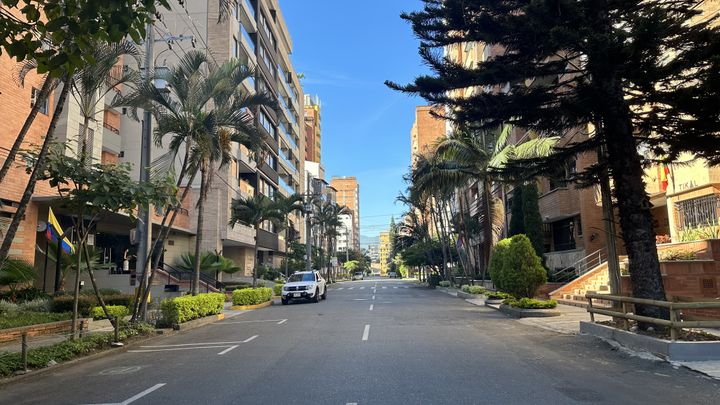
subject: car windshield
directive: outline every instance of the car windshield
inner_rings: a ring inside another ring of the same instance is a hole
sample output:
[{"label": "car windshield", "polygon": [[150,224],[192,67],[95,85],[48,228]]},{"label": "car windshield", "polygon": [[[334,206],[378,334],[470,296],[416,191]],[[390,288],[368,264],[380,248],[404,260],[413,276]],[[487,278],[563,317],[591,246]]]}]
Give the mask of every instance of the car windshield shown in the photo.
[{"label": "car windshield", "polygon": [[364,273],[360,272],[355,272],[355,275],[361,275]]},{"label": "car windshield", "polygon": [[313,281],[315,281],[315,277],[314,274],[310,273],[298,273],[300,274],[295,274],[291,275],[287,282]]}]

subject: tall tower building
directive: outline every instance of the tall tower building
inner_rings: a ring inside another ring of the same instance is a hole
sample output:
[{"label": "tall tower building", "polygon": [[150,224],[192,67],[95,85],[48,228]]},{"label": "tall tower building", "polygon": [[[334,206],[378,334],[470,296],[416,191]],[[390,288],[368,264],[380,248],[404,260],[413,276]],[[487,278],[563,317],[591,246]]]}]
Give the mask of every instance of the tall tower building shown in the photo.
[{"label": "tall tower building", "polygon": [[312,96],[306,94],[304,98],[304,124],[305,146],[305,160],[318,163],[321,163],[321,104],[318,96]]},{"label": "tall tower building", "polygon": [[414,169],[418,155],[425,155],[434,150],[434,146],[438,141],[446,136],[446,124],[445,120],[432,115],[433,110],[439,113],[443,110],[430,106],[416,106],[415,119],[411,131],[411,160],[412,166]]},{"label": "tall tower building", "polygon": [[360,210],[359,187],[356,176],[350,177],[344,176],[342,177],[333,177],[330,182],[331,186],[337,190],[336,198],[339,205],[343,205],[352,211],[352,229],[348,230],[350,234],[349,239],[352,240],[348,243],[353,249],[360,250]]}]

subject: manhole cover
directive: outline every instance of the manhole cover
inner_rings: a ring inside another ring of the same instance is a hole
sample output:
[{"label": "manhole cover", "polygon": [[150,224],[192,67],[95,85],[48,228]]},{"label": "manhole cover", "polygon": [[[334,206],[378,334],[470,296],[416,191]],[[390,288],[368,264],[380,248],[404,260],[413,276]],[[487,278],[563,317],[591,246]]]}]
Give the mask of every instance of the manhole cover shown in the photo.
[{"label": "manhole cover", "polygon": [[141,370],[144,366],[124,366],[122,367],[117,367],[104,370],[99,373],[101,375],[119,375],[130,374]]}]

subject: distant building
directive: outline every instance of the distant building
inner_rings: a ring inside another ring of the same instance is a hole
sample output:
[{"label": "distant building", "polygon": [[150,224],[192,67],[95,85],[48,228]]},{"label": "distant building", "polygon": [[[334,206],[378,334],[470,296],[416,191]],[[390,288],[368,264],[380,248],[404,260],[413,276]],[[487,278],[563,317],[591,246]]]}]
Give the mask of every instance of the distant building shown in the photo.
[{"label": "distant building", "polygon": [[380,259],[380,248],[379,244],[369,244],[367,248],[367,254],[370,258],[372,263],[379,263]]},{"label": "distant building", "polygon": [[385,231],[380,233],[379,258],[381,273],[383,275],[387,274],[388,268],[388,262],[390,246],[390,236],[389,231]]},{"label": "distant building", "polygon": [[337,190],[337,204],[345,206],[352,211],[353,220],[351,229],[350,230],[351,248],[358,250],[360,249],[360,210],[359,187],[356,176],[350,177],[345,176],[341,177],[333,177],[330,181],[331,186]]},{"label": "distant building", "polygon": [[321,104],[318,96],[305,95],[304,102],[305,106],[304,115],[305,145],[305,160],[318,163],[321,162]]},{"label": "distant building", "polygon": [[418,155],[427,156],[429,152],[433,152],[435,144],[446,136],[446,121],[431,114],[434,113],[443,113],[442,108],[427,106],[416,106],[415,119],[411,131],[411,157],[412,167],[415,167]]}]

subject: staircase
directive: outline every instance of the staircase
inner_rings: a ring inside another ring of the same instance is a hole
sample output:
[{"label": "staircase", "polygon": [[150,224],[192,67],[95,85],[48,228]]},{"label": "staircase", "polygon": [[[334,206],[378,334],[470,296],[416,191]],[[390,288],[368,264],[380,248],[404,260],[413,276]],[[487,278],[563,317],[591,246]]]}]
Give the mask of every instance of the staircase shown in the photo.
[{"label": "staircase", "polygon": [[[194,276],[194,272],[176,268],[165,263],[161,268],[158,268],[154,284],[162,280],[168,281],[166,284],[175,284],[179,285],[181,289],[185,291],[190,290]],[[207,274],[200,272],[200,292],[218,292],[220,291],[218,283]]]},{"label": "staircase", "polygon": [[[561,270],[559,274],[566,274],[570,277],[574,277],[571,281],[559,288],[549,294],[551,299],[555,299],[560,304],[570,305],[584,308],[588,306],[588,302],[585,297],[585,293],[610,294],[608,265],[606,253],[602,249],[588,255],[566,270]],[[593,299],[593,306],[608,307],[612,307],[612,302],[607,300]]]}]

